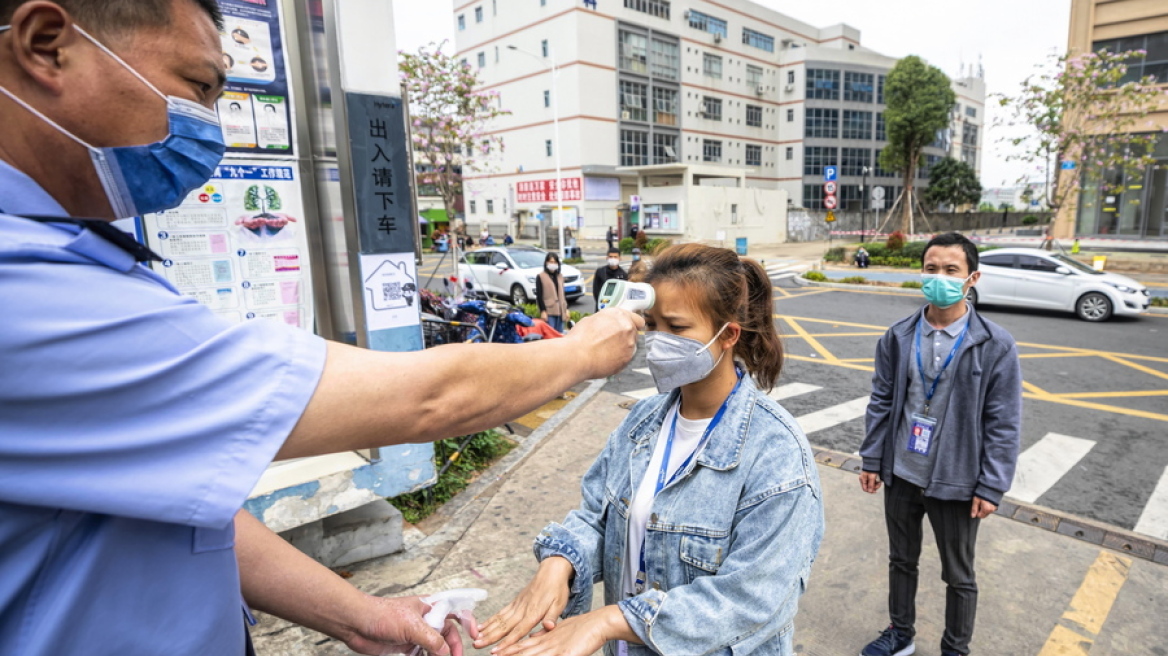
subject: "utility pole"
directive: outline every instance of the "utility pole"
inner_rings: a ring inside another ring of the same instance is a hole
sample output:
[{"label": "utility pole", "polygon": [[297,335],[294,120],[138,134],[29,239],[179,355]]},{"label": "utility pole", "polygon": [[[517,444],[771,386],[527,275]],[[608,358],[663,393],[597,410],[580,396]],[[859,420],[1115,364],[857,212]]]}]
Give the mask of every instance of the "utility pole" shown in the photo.
[{"label": "utility pole", "polygon": [[868,166],[862,167],[862,182],[860,190],[862,204],[861,209],[861,231],[860,242],[863,243],[865,239],[866,229],[866,214],[868,206],[867,177],[870,170]]}]

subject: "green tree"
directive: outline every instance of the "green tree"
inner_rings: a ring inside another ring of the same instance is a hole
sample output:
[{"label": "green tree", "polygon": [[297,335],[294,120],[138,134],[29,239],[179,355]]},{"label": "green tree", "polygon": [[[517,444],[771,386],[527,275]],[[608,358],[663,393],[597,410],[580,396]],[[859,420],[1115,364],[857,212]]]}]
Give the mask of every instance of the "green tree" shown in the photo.
[{"label": "green tree", "polygon": [[399,65],[402,83],[410,104],[413,155],[418,184],[431,187],[442,197],[448,218],[454,218],[457,201],[463,195],[463,174],[489,169],[491,153],[501,153],[504,145],[500,136],[485,132],[491,120],[511,113],[501,109],[497,92],[475,90],[481,85],[476,69],[442,51],[442,45],[431,44],[415,53],[400,52]]},{"label": "green tree", "polygon": [[1146,52],[1138,50],[1118,53],[1107,52],[1054,56],[1039,67],[1039,72],[1027,78],[1016,96],[996,96],[1006,115],[996,122],[1014,134],[1001,140],[1016,150],[1006,159],[1025,163],[1045,173],[1042,201],[1056,211],[1075,200],[1081,189],[1101,189],[1106,195],[1123,191],[1125,178],[1141,179],[1147,167],[1153,164],[1152,150],[1161,132],[1147,116],[1164,102],[1163,81],[1150,76],[1137,80],[1129,71],[1128,62],[1145,58]]},{"label": "green tree", "polygon": [[950,205],[953,211],[957,206],[977,203],[981,199],[982,188],[975,171],[967,163],[950,158],[945,158],[934,167],[930,174],[930,183],[924,194],[926,202],[929,206],[936,207],[943,204]]},{"label": "green tree", "polygon": [[921,162],[923,149],[935,140],[938,132],[948,127],[950,122],[950,113],[956,100],[949,78],[939,69],[928,64],[918,56],[909,56],[900,60],[888,75],[885,86],[887,105],[884,114],[889,144],[880,153],[880,165],[884,170],[901,172],[904,192],[896,205],[901,211],[900,230],[907,232],[913,231],[913,211],[917,202],[914,186],[915,171]]}]

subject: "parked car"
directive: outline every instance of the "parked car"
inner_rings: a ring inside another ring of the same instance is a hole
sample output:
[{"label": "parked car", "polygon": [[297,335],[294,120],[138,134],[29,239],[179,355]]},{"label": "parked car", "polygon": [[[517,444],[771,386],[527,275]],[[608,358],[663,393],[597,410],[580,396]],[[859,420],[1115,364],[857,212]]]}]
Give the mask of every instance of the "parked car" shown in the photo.
[{"label": "parked car", "polygon": [[[547,251],[532,247],[512,246],[508,247],[486,247],[467,253],[458,265],[459,278],[470,281],[476,291],[490,295],[508,297],[515,306],[534,302],[536,277],[542,271]],[[561,265],[561,272],[564,278],[565,294],[570,304],[584,296],[584,287],[579,270],[569,265]]]},{"label": "parked car", "polygon": [[1096,270],[1065,255],[1031,248],[1006,248],[984,252],[980,258],[981,278],[977,285],[970,289],[968,297],[973,304],[1004,305],[1070,311],[1084,321],[1096,322],[1104,321],[1115,315],[1137,315],[1146,311],[1152,301],[1146,287],[1126,276]]}]

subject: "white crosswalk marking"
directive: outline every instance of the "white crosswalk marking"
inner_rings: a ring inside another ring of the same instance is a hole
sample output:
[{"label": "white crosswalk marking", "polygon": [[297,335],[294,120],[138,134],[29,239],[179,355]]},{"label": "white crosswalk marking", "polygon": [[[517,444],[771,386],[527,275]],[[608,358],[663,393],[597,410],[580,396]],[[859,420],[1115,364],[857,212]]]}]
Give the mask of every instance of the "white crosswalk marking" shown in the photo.
[{"label": "white crosswalk marking", "polygon": [[839,425],[864,416],[869,402],[869,396],[865,396],[796,418],[805,434],[809,434]]},{"label": "white crosswalk marking", "polygon": [[637,400],[642,400],[658,394],[657,388],[653,387],[624,392],[624,396],[628,396]]},{"label": "white crosswalk marking", "polygon": [[799,383],[790,383],[773,389],[768,395],[772,399],[780,402],[786,399],[820,390],[821,386]]},{"label": "white crosswalk marking", "polygon": [[1137,532],[1160,539],[1168,539],[1168,468],[1166,468],[1153,492],[1134,529]]},{"label": "white crosswalk marking", "polygon": [[638,368],[631,370],[635,373],[646,375],[651,375],[651,372],[649,368]]},{"label": "white crosswalk marking", "polygon": [[1006,496],[1025,502],[1033,503],[1053,486],[1063,476],[1075,466],[1096,445],[1094,441],[1053,433],[1049,433],[1022,453],[1019,458],[1012,487]]}]

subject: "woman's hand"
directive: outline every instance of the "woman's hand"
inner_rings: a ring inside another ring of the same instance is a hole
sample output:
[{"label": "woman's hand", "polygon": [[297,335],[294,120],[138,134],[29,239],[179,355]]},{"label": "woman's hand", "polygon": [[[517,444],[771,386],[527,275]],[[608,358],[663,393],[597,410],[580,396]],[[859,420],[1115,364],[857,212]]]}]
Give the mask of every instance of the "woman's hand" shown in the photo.
[{"label": "woman's hand", "polygon": [[548,315],[546,311],[541,311],[540,316],[541,320],[542,320],[546,322],[548,319]]},{"label": "woman's hand", "polygon": [[600,649],[610,640],[624,640],[638,644],[640,639],[633,633],[618,606],[610,605],[598,610],[564,620],[558,624],[545,623],[544,630],[531,637],[508,648],[500,648],[492,651],[498,656],[588,656]]},{"label": "woman's hand", "polygon": [[513,645],[522,638],[528,635],[533,628],[542,624],[546,628],[553,625],[566,606],[570,590],[569,585],[574,569],[570,562],[561,557],[549,557],[542,562],[536,575],[513,601],[479,627],[479,637],[474,643],[475,647],[481,649],[498,642],[498,647],[491,652],[496,653]]}]

